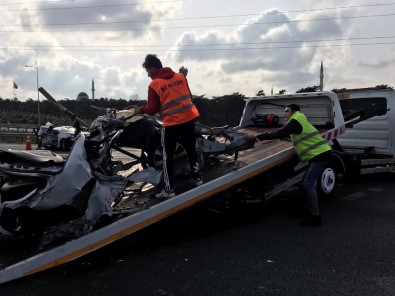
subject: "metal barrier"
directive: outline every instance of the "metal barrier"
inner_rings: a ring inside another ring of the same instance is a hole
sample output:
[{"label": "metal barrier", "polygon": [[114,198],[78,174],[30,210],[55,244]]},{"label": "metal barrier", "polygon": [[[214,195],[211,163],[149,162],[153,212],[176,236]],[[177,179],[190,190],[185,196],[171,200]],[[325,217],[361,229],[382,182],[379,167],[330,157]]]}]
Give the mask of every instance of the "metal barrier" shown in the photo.
[{"label": "metal barrier", "polygon": [[4,123],[0,123],[0,141],[5,142],[15,140],[16,142],[20,142],[24,143],[26,141],[26,137],[29,136],[31,140],[33,143],[37,140],[33,140],[37,137],[38,129],[39,131],[39,126],[30,124],[16,124]]},{"label": "metal barrier", "polygon": [[15,142],[20,142],[23,143],[26,141],[27,136],[30,136],[31,141],[34,143],[36,142],[35,138],[37,137],[35,133],[6,133],[0,132],[0,142],[14,142],[14,141],[11,140],[15,140]]}]

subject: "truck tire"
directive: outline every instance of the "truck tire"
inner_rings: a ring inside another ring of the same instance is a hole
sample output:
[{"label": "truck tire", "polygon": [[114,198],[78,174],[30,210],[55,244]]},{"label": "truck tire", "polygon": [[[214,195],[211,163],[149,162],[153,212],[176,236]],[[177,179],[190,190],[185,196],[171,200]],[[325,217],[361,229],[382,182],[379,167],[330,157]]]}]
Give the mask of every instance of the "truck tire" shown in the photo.
[{"label": "truck tire", "polygon": [[327,199],[333,196],[336,190],[338,181],[337,175],[337,171],[334,165],[330,163],[325,168],[321,174],[317,182],[317,187],[316,185],[318,195],[320,199]]}]

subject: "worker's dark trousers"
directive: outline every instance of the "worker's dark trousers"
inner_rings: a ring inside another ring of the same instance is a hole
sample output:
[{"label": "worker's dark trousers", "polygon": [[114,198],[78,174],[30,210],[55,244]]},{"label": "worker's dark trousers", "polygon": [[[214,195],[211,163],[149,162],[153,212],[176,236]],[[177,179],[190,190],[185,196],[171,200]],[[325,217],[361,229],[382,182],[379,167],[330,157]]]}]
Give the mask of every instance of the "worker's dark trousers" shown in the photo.
[{"label": "worker's dark trousers", "polygon": [[318,195],[317,192],[316,187],[318,179],[323,171],[325,167],[329,162],[329,160],[323,160],[319,161],[314,161],[310,163],[308,168],[303,177],[302,185],[307,198],[308,206],[309,210],[309,214],[314,215],[319,215]]},{"label": "worker's dark trousers", "polygon": [[165,187],[167,191],[173,189],[174,181],[173,182],[174,176],[173,160],[177,144],[178,143],[182,145],[185,149],[189,160],[191,173],[193,178],[195,179],[200,177],[198,159],[197,154],[195,148],[196,141],[195,130],[195,119],[187,122],[177,125],[162,127],[161,134],[161,142],[163,149],[163,167]]}]

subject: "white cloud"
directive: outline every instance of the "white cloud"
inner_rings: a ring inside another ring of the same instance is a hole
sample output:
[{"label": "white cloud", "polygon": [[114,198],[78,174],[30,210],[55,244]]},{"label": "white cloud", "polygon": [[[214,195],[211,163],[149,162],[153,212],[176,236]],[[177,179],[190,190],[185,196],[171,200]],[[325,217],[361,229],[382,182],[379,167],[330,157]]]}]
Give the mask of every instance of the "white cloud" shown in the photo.
[{"label": "white cloud", "polygon": [[[273,85],[274,91],[285,88],[288,93],[307,86],[318,85],[320,62],[324,61],[326,89],[346,87],[362,87],[384,84],[394,85],[395,74],[389,66],[395,63],[393,38],[371,39],[378,36],[392,36],[395,5],[382,5],[376,0],[367,6],[355,1],[348,2],[340,1],[266,1],[250,0],[247,5],[241,1],[234,0],[213,2],[209,0],[160,2],[147,0],[138,5],[124,5],[126,1],[87,0],[83,1],[31,2],[21,5],[8,0],[3,4],[4,10],[0,12],[0,34],[2,41],[0,48],[0,97],[7,98],[12,97],[12,80],[18,84],[18,99],[36,98],[36,78],[34,69],[26,69],[24,64],[39,66],[40,84],[58,99],[74,99],[81,90],[90,95],[92,77],[95,81],[95,97],[122,98],[127,99],[136,94],[145,99],[149,80],[141,66],[146,53],[156,53],[162,60],[164,65],[176,70],[183,65],[189,68],[188,78],[193,93],[219,96],[236,92],[250,96],[262,89],[268,94]],[[53,24],[70,24],[65,27]],[[373,18],[367,15],[381,15]]]}]

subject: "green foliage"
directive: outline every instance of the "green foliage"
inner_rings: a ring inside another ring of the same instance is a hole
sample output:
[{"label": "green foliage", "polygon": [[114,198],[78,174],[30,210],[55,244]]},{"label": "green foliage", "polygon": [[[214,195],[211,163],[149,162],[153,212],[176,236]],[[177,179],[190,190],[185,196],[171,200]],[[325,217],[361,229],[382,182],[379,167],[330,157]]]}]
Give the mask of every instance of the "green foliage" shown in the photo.
[{"label": "green foliage", "polygon": [[[39,104],[36,100],[29,99],[25,102],[21,102],[16,100],[4,99],[6,100],[0,98],[0,103],[2,107],[0,113],[0,122],[21,123],[38,123],[38,104],[40,109],[40,123],[44,124],[49,121],[57,125],[68,125],[72,124],[71,119],[64,113],[59,110],[51,103],[45,99],[41,100]],[[66,99],[57,101],[62,105],[88,122],[90,122],[95,118],[100,115],[100,112],[90,106],[92,105],[107,108],[114,108],[119,110],[131,105],[136,105],[140,106],[146,103],[145,101],[137,100],[135,101],[131,100],[127,101],[122,99],[118,100],[101,98],[99,99],[83,101],[70,100]]]},{"label": "green foliage", "polygon": [[[395,89],[393,87],[386,84],[380,84],[382,85],[377,85],[373,87],[362,88],[356,89],[359,90],[376,90],[378,89],[391,90]],[[336,93],[345,92],[352,90],[357,90],[355,89],[339,88],[340,89],[336,88],[331,90]]]},{"label": "green foliage", "polygon": [[264,90],[259,90],[257,94],[255,95],[258,96],[265,96],[265,94]]},{"label": "green foliage", "polygon": [[[194,97],[193,101],[199,110],[200,115],[199,122],[206,125],[213,126],[219,126],[223,125],[238,126],[245,103],[245,96],[238,93],[208,99],[202,96]],[[62,105],[72,112],[76,114],[86,122],[90,122],[103,113],[95,109],[90,106],[92,105],[104,108],[111,108],[119,110],[131,105],[141,106],[147,103],[145,100],[130,100],[99,98],[101,99],[79,101],[66,99],[57,101]],[[0,98],[0,103],[2,107],[0,110],[0,122],[21,123],[29,123],[36,124],[38,121],[38,102],[29,98],[26,102],[22,102],[8,99],[4,100]],[[56,125],[71,125],[72,121],[67,115],[59,110],[51,103],[44,99],[39,102],[40,108],[40,123],[44,124],[48,121]]]},{"label": "green foliage", "polygon": [[312,86],[304,88],[303,88],[295,92],[297,93],[301,93],[314,92],[318,92],[320,90],[320,86]]},{"label": "green foliage", "polygon": [[192,100],[198,109],[200,114],[199,122],[206,125],[211,126],[220,126],[225,125],[236,126],[239,124],[244,107],[245,103],[244,99],[247,99],[243,94],[235,93],[231,95],[227,95],[219,97],[213,97],[213,99],[210,99],[199,97]]},{"label": "green foliage", "polygon": [[379,85],[376,85],[376,88],[381,89],[389,89],[393,90],[394,88],[390,86],[389,87],[386,83],[385,85],[383,84]]}]

